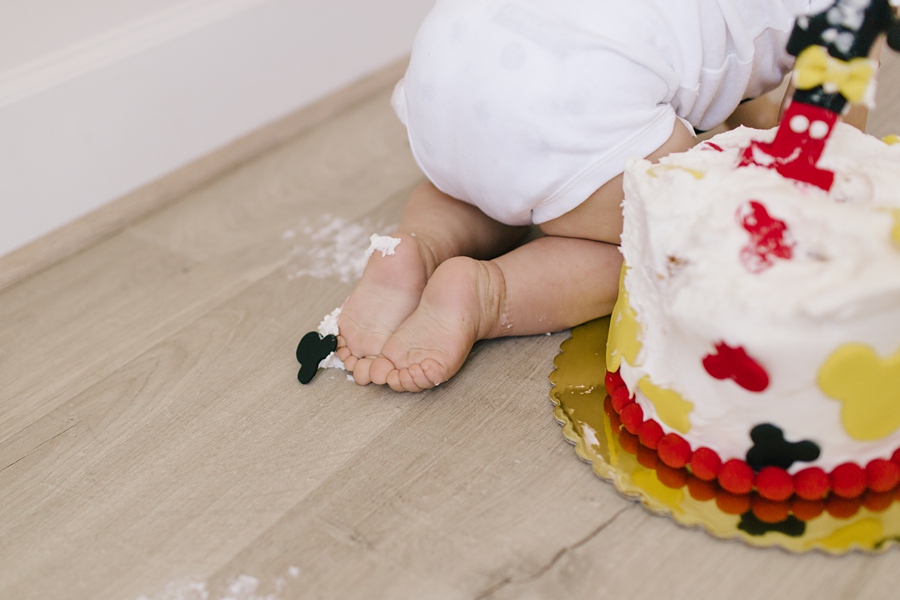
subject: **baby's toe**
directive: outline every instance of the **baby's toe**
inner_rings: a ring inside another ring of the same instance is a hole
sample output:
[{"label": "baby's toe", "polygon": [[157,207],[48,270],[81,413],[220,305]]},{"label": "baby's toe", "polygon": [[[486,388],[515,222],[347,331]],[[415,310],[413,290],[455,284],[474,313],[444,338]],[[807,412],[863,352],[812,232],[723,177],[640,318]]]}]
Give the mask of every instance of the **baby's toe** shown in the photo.
[{"label": "baby's toe", "polygon": [[367,385],[372,382],[370,371],[372,360],[367,358],[359,359],[357,358],[352,370],[355,382],[360,385]]},{"label": "baby's toe", "polygon": [[348,354],[347,358],[343,358],[338,354],[338,358],[342,360],[345,370],[353,372],[357,363],[358,363],[359,359],[351,354]]},{"label": "baby's toe", "polygon": [[371,359],[371,366],[369,370],[369,374],[372,382],[381,385],[388,383],[387,379],[391,372],[396,371],[396,368],[392,362],[383,356],[379,356]]},{"label": "baby's toe", "polygon": [[432,359],[426,359],[420,364],[424,375],[431,384],[432,387],[436,386],[448,379],[447,373],[447,369],[437,361]]},{"label": "baby's toe", "polygon": [[405,392],[407,391],[400,380],[400,371],[395,369],[396,370],[391,371],[386,378],[386,384],[393,390],[397,392]]},{"label": "baby's toe", "polygon": [[435,384],[427,378],[421,365],[417,363],[410,366],[409,373],[413,381],[418,388],[423,390],[433,388]]},{"label": "baby's toe", "polygon": [[399,370],[398,376],[399,382],[403,390],[408,392],[415,393],[422,391],[422,387],[416,383],[413,376],[410,371],[410,369],[405,368]]}]

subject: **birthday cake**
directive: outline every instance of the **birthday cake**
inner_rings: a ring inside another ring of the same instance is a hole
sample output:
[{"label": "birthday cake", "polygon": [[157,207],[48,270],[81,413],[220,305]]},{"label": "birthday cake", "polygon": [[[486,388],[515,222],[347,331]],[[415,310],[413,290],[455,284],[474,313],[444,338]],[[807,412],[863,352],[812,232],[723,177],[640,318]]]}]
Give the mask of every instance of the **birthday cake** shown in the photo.
[{"label": "birthday cake", "polygon": [[[685,153],[669,156],[655,165],[643,160],[631,161],[625,172],[624,228],[621,247],[624,260],[619,299],[612,316],[607,358],[607,388],[623,426],[671,467],[684,468],[736,495],[755,491],[768,499],[855,497],[867,490],[886,491],[900,484],[900,148],[839,122],[846,103],[861,101],[871,92],[863,64],[850,64],[867,53],[872,40],[841,55],[829,44],[798,47],[797,92],[778,129],[763,131],[744,128],[721,134]],[[886,2],[872,2],[859,10],[879,11],[886,28],[896,24]],[[799,21],[791,43],[815,33],[816,20]],[[810,70],[824,60],[833,74],[810,82]],[[873,22],[860,20],[855,33],[869,33]],[[859,80],[851,91],[847,74],[855,69]]]}]

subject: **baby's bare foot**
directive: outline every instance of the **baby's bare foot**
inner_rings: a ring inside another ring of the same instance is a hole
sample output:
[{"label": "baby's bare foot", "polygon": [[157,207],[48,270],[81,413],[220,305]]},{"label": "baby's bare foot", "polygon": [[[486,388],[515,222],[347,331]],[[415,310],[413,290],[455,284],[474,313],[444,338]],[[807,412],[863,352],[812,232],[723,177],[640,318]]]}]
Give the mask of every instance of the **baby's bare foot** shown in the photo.
[{"label": "baby's bare foot", "polygon": [[344,304],[338,320],[339,336],[336,354],[344,363],[346,370],[354,371],[358,358],[380,354],[385,343],[398,327],[417,307],[427,280],[428,266],[419,240],[414,236],[407,234],[395,234],[401,241],[394,249],[395,253],[384,256],[377,250],[373,253],[368,262],[358,285]]},{"label": "baby's bare foot", "polygon": [[500,317],[500,308],[503,304],[503,276],[495,264],[458,256],[445,262],[434,273],[426,286],[417,309],[384,344],[379,357],[361,359],[355,365],[354,375],[358,383],[386,384],[396,391],[416,392],[431,388],[453,376],[461,367],[476,341],[489,337]]}]

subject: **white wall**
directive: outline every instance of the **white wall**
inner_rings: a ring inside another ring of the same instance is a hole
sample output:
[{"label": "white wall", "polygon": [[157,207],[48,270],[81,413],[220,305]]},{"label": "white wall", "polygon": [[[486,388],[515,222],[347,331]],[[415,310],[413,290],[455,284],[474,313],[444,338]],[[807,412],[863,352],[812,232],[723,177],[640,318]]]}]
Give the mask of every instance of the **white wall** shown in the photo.
[{"label": "white wall", "polygon": [[0,256],[225,144],[405,56],[419,24],[434,0],[83,0],[4,0],[0,5]]},{"label": "white wall", "polygon": [[79,43],[93,39],[144,19],[178,7],[185,7],[192,4],[192,0],[79,0],[75,1],[49,0],[3,0],[0,4],[0,73],[69,49]]}]

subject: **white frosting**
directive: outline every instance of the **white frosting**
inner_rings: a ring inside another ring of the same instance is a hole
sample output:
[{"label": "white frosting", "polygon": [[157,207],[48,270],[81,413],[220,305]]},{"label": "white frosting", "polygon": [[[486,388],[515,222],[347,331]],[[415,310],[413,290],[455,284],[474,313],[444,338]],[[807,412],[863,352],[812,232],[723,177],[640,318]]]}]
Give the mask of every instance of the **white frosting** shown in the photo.
[{"label": "white frosting", "polygon": [[[343,308],[339,307],[324,317],[317,328],[317,332],[322,336],[331,335],[337,336],[339,334],[337,322]],[[334,352],[332,352],[318,364],[320,368],[333,368],[345,370],[343,362],[336,356]]]},{"label": "white frosting", "polygon": [[401,243],[401,239],[388,236],[383,236],[376,234],[372,234],[370,237],[370,245],[365,254],[365,258],[366,260],[373,255],[375,251],[381,252],[382,256],[394,255],[396,252],[396,247]]},{"label": "white frosting", "polygon": [[[900,430],[876,441],[863,442],[849,437],[841,422],[841,403],[824,395],[815,382],[820,365],[839,347],[852,341],[869,345],[883,358],[900,350],[900,249],[892,243],[893,210],[900,208],[900,145],[890,146],[841,123],[833,135],[818,166],[836,171],[836,182],[830,193],[786,180],[772,170],[760,167],[736,168],[739,150],[752,139],[771,139],[775,132],[741,128],[712,139],[724,152],[713,151],[708,144],[663,159],[658,166],[642,160],[630,162],[625,175],[624,229],[621,249],[628,268],[624,282],[642,330],[642,349],[634,366],[622,361],[621,376],[632,391],[646,374],[656,386],[672,389],[694,404],[688,433],[682,435],[693,447],[708,446],[724,458],[744,458],[752,443],[748,434],[754,426],[768,422],[782,429],[788,441],[812,440],[821,447],[821,455],[814,463],[796,462],[791,473],[813,464],[827,470],[849,460],[862,464],[873,458],[888,458],[900,445]],[[750,236],[735,218],[740,207],[752,199],[763,204],[771,216],[788,224],[793,255],[789,260],[775,259],[771,267],[754,274],[739,259]],[[743,348],[767,370],[771,385],[761,393],[748,392],[730,380],[713,379],[701,363],[720,341]],[[645,416],[658,420],[666,432],[674,431],[658,418],[653,404],[637,392]]]}]

